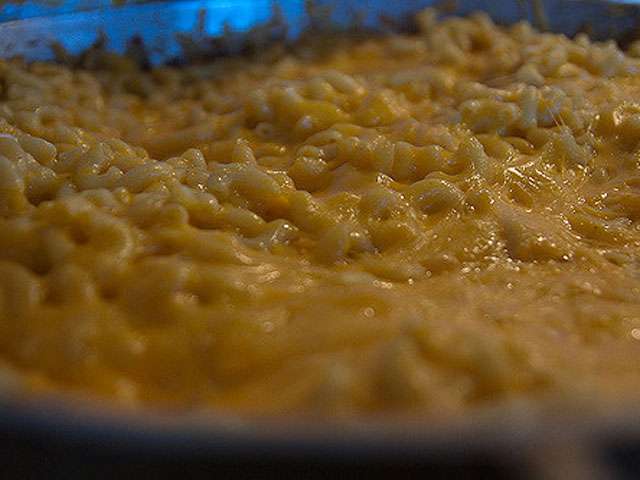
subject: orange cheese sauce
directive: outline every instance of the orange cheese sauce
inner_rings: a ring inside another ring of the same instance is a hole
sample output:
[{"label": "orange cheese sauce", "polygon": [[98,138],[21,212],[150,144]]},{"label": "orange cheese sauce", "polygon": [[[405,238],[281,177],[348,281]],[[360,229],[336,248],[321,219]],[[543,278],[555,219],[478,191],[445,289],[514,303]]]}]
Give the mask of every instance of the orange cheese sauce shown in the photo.
[{"label": "orange cheese sauce", "polygon": [[536,32],[525,24],[499,28],[483,15],[437,22],[432,11],[419,14],[422,33],[342,42],[333,50],[311,46],[259,59],[223,59],[196,66],[142,71],[125,59],[104,55],[94,58],[92,70],[50,64],[1,61],[0,71],[0,369],[26,390],[98,395],[125,405],[201,408],[261,415],[319,412],[331,415],[365,415],[383,412],[463,415],[477,408],[521,400],[536,404],[550,398],[622,399],[640,395],[640,61],[615,46]]}]

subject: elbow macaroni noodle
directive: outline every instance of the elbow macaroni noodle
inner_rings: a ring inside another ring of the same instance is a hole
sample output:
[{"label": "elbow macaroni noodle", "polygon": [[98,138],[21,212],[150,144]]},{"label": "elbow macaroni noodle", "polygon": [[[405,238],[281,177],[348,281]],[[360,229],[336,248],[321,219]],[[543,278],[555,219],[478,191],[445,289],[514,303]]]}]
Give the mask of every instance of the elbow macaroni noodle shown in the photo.
[{"label": "elbow macaroni noodle", "polygon": [[82,392],[115,399],[122,404],[199,407],[257,415],[315,411],[352,415],[388,412],[453,415],[518,399],[591,397],[596,400],[629,398],[640,393],[640,103],[640,61],[613,44],[535,32],[527,23],[498,28],[483,14],[437,22],[429,9],[418,16],[421,34],[344,41],[330,51],[306,48],[268,60],[222,59],[203,65],[142,71],[125,60],[110,58],[110,67],[91,71],[43,63],[0,61],[0,366],[18,377],[26,390]]}]

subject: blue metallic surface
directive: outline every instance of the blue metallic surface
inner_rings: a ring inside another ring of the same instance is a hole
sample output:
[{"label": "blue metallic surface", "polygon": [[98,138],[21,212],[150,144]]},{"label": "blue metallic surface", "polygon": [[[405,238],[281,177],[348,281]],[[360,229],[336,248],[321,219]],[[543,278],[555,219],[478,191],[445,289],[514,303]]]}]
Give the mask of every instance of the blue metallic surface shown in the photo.
[{"label": "blue metallic surface", "polygon": [[[156,64],[174,58],[182,53],[175,35],[179,33],[213,36],[221,35],[226,24],[234,32],[243,32],[270,19],[273,12],[273,4],[277,3],[289,28],[289,35],[294,38],[306,25],[307,19],[303,0],[181,0],[170,2],[132,3],[117,7],[106,0],[71,0],[58,5],[46,7],[46,3],[26,3],[22,6],[4,6],[0,11],[0,57],[21,55],[34,60],[52,59],[51,42],[60,42],[70,53],[77,53],[89,47],[101,31],[107,35],[109,48],[118,52],[123,52],[129,39],[136,35],[142,38],[151,51],[151,60]],[[543,2],[551,30],[571,35],[586,27],[595,38],[619,38],[637,27],[640,21],[640,7],[624,3],[592,0],[547,0]],[[331,5],[333,22],[337,25],[346,25],[359,15],[365,27],[379,27],[381,16],[394,19],[406,18],[413,12],[439,2],[432,0],[407,0],[400,2],[377,0],[349,1],[318,0],[317,5]],[[523,19],[536,23],[536,18],[528,1],[515,0],[462,0],[457,2],[455,13],[466,14],[479,10],[487,11],[497,22],[510,23]],[[200,30],[202,11],[206,12],[204,28]]]}]

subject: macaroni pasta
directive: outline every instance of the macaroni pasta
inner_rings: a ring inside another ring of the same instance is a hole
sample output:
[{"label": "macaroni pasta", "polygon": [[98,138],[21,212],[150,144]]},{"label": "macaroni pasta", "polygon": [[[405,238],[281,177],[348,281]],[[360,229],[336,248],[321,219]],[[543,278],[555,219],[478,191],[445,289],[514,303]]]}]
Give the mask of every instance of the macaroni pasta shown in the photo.
[{"label": "macaroni pasta", "polygon": [[411,36],[397,34],[360,41],[334,39],[334,49],[306,45],[292,52],[252,59],[228,58],[194,66],[143,71],[125,58],[102,54],[90,69],[8,60],[0,62],[0,363],[28,391],[67,391],[108,397],[128,406],[204,407],[257,415],[298,412],[358,415],[385,412],[455,415],[516,399],[583,398],[614,400],[640,394],[640,103],[640,61],[613,44],[537,32],[524,23],[498,28],[483,14],[437,22],[433,10],[418,15],[421,33]]}]

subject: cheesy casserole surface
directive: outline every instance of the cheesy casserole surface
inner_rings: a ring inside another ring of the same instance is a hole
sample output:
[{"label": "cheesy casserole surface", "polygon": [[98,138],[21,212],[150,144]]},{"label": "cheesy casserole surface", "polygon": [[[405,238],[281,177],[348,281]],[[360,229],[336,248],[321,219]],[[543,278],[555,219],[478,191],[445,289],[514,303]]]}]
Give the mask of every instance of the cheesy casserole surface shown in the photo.
[{"label": "cheesy casserole surface", "polygon": [[194,407],[261,415],[289,412],[358,415],[386,412],[455,415],[517,399],[538,403],[547,398],[589,398],[602,402],[640,395],[640,61],[613,44],[539,33],[525,23],[499,28],[483,15],[437,22],[433,10],[419,14],[420,34],[377,37],[364,41],[334,40],[334,49],[311,44],[286,52],[267,51],[255,59],[226,58],[195,66],[144,71],[125,58],[90,51],[82,68],[10,60],[0,62],[0,367],[27,392],[77,392],[135,406]]}]

